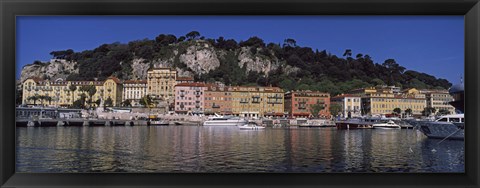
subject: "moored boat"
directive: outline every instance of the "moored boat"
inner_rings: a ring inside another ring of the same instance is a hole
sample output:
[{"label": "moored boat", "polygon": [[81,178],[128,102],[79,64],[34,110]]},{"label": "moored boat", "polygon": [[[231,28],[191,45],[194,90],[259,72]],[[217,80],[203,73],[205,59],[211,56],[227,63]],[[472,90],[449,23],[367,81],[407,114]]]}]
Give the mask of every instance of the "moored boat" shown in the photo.
[{"label": "moored boat", "polygon": [[391,120],[385,123],[376,123],[371,126],[375,129],[401,129],[401,126],[395,123],[395,122]]},{"label": "moored boat", "polygon": [[243,125],[237,126],[240,128],[238,129],[245,130],[261,130],[266,128],[263,126],[256,125],[258,124],[254,122],[249,122]]},{"label": "moored boat", "polygon": [[209,117],[208,120],[203,123],[204,126],[240,126],[245,124],[248,123],[246,120],[238,117],[228,116],[212,116],[214,117]]},{"label": "moored boat", "polygon": [[460,114],[442,116],[438,119],[434,121],[426,121],[418,122],[420,131],[429,138],[445,139],[458,140],[464,140],[465,133],[464,130],[465,123],[464,114],[464,84],[462,83],[453,86],[449,89],[449,93],[453,96],[454,99],[455,100],[449,103],[456,108],[455,109],[461,112]]}]

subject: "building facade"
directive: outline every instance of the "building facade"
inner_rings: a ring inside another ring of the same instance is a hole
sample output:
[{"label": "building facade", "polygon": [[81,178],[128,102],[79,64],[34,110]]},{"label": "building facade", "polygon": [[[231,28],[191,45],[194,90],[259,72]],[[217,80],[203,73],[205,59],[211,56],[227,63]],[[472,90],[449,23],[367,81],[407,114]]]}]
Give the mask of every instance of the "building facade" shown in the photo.
[{"label": "building facade", "polygon": [[194,114],[203,114],[205,109],[204,110],[205,100],[205,92],[207,89],[207,85],[203,83],[183,83],[175,85],[175,103],[174,108],[176,113],[183,114],[191,113]]},{"label": "building facade", "polygon": [[357,95],[349,94],[343,94],[331,98],[331,104],[337,104],[341,107],[341,111],[339,115],[344,118],[349,118],[358,117],[362,116],[362,112],[361,97]]},{"label": "building facade", "polygon": [[187,83],[192,83],[194,82],[194,78],[190,77],[177,77],[176,80],[176,84]]},{"label": "building facade", "polygon": [[317,117],[324,118],[330,118],[331,116],[329,109],[330,107],[330,94],[316,91],[292,91],[285,94],[285,112],[288,112],[289,117],[297,118],[300,117],[313,117],[312,111],[312,107],[318,104],[322,106],[322,111],[321,109]]},{"label": "building facade", "polygon": [[232,95],[232,111],[233,115],[244,117],[255,117],[280,116],[280,117],[284,116],[284,105],[283,100],[284,94],[283,90],[277,87],[254,87],[234,86],[229,88]]},{"label": "building facade", "polygon": [[205,114],[212,114],[231,115],[233,114],[232,107],[233,102],[232,91],[231,87],[227,87],[222,85],[218,85],[214,84],[216,85],[210,85],[208,86],[206,91],[205,92]]},{"label": "building facade", "polygon": [[426,106],[426,101],[425,94],[420,93],[419,91],[413,88],[404,90],[396,94],[392,91],[384,90],[377,90],[370,88],[368,88],[361,94],[362,98],[362,110],[365,115],[379,115],[381,116],[386,115],[390,115],[394,114],[394,109],[398,107],[401,111],[401,114],[405,114],[408,108],[412,111],[410,115],[421,116],[423,111]]},{"label": "building facade", "polygon": [[449,103],[453,101],[453,97],[449,94],[447,90],[423,90],[419,92],[423,92],[426,96],[427,107],[434,108],[436,113],[440,112],[441,111],[448,111],[450,115],[451,114],[456,114],[455,109],[455,108]]},{"label": "building facade", "polygon": [[[121,101],[122,90],[122,83],[116,77],[110,77],[105,81],[50,81],[37,78],[30,78],[25,80],[23,84],[22,104],[32,105],[33,104],[37,105],[58,106],[71,106],[77,100],[84,96],[88,100],[92,100],[91,106],[97,106],[95,102],[98,100],[102,100],[105,102],[108,98],[112,98],[112,105],[116,106],[120,105],[119,101]],[[95,91],[91,97],[87,87],[94,87]]]},{"label": "building facade", "polygon": [[123,91],[122,102],[129,100],[131,105],[131,106],[136,107],[142,106],[140,105],[140,101],[147,93],[147,80],[125,80],[123,84]]},{"label": "building facade", "polygon": [[155,100],[162,100],[167,101],[171,104],[174,100],[175,88],[176,82],[177,84],[176,77],[177,73],[176,70],[168,68],[152,68],[147,71],[147,93]]}]

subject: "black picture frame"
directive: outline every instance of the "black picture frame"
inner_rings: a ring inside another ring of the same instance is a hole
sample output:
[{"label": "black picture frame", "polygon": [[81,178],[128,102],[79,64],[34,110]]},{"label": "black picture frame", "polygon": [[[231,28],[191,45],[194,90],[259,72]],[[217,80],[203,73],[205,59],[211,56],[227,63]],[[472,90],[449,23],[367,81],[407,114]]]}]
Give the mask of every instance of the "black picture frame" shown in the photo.
[{"label": "black picture frame", "polygon": [[[0,0],[1,39],[0,52],[0,128],[0,187],[162,187],[326,187],[465,187],[479,187],[479,128],[479,87],[480,25],[480,4],[478,0],[227,0],[139,0],[105,0],[101,1],[85,0],[69,0],[65,1],[49,0]],[[195,174],[191,173],[172,174],[164,173],[147,173],[143,174],[125,173],[71,173],[67,174],[53,173],[15,173],[15,62],[15,17],[21,15],[465,15],[465,55],[466,115],[465,164],[465,173],[377,173],[373,174],[351,173],[325,173],[321,174],[307,173],[236,173],[232,174],[214,173]]]}]

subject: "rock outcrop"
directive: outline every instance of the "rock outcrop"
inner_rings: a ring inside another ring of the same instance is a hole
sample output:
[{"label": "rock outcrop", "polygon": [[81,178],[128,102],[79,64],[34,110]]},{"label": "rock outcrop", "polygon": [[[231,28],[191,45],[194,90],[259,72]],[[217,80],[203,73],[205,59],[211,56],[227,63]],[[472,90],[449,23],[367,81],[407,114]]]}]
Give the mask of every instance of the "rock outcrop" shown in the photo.
[{"label": "rock outcrop", "polygon": [[20,79],[22,83],[28,78],[33,77],[39,77],[45,79],[54,80],[61,79],[66,80],[67,76],[73,73],[78,73],[77,62],[68,61],[61,59],[53,59],[48,62],[42,63],[37,63],[26,65],[22,68]]}]

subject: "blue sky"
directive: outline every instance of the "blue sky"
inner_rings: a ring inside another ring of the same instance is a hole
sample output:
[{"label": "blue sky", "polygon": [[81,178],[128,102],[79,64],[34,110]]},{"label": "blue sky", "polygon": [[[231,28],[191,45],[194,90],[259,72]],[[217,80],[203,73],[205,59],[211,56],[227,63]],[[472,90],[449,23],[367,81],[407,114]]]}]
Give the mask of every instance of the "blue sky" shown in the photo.
[{"label": "blue sky", "polygon": [[245,40],[252,36],[258,36],[266,42],[283,43],[284,38],[294,38],[299,46],[305,46],[320,50],[326,50],[340,57],[346,49],[352,49],[353,55],[360,53],[370,55],[376,63],[383,63],[386,59],[393,58],[401,65],[408,69],[426,73],[448,80],[454,84],[460,82],[460,77],[464,75],[464,16],[18,16],[17,21],[17,45],[16,49],[17,79],[20,74],[21,67],[36,60],[47,61],[52,57],[48,53],[57,50],[72,49],[76,52],[93,49],[102,44],[117,42],[125,43],[146,38],[153,39],[160,34],[173,34],[179,37],[193,30],[199,31],[201,35],[207,38],[216,38],[222,36],[235,39],[236,41]]}]

